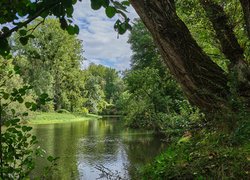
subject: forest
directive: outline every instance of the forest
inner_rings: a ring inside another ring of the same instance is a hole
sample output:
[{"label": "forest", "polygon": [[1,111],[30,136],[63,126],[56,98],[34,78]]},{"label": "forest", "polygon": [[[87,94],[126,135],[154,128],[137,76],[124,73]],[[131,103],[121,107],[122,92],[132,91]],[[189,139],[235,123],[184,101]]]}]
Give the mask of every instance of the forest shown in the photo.
[{"label": "forest", "polygon": [[[154,1],[134,0],[125,1],[109,0],[90,0],[92,10],[104,9],[105,16],[114,20],[114,29],[120,37],[129,32],[128,42],[131,48],[130,68],[122,71],[99,64],[91,63],[85,69],[84,40],[78,39],[80,28],[75,22],[73,16],[76,0],[38,1],[23,0],[19,1],[0,1],[0,165],[0,179],[157,179],[248,179],[250,170],[250,29],[250,2],[246,0],[235,0],[231,1],[221,0],[158,0]],[[134,8],[139,18],[129,20],[127,8]]]}]

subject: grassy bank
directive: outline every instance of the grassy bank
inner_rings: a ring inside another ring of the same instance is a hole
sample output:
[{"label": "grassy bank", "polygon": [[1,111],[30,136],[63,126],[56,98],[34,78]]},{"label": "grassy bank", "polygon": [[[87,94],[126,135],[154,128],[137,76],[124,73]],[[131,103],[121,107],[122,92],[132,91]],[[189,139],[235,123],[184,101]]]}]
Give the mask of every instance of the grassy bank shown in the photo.
[{"label": "grassy bank", "polygon": [[84,115],[80,114],[66,113],[48,112],[36,112],[31,114],[30,115],[28,121],[27,120],[28,124],[42,124],[59,123],[63,123],[81,121],[88,120],[92,120],[101,118],[101,116],[96,115],[92,114]]},{"label": "grassy bank", "polygon": [[[236,119],[226,119],[222,118],[221,120],[217,119],[213,123],[211,122],[202,128],[195,128],[193,129],[189,128],[188,132],[181,137],[169,144],[169,146],[165,152],[160,155],[151,163],[144,167],[139,174],[139,177],[144,177],[140,179],[152,179],[156,180],[173,179],[245,179],[249,179],[250,165],[250,121],[249,123],[250,116],[246,114],[245,116],[240,116]],[[226,128],[226,122],[232,121],[234,124],[231,129]],[[223,123],[223,129],[220,123]]]}]

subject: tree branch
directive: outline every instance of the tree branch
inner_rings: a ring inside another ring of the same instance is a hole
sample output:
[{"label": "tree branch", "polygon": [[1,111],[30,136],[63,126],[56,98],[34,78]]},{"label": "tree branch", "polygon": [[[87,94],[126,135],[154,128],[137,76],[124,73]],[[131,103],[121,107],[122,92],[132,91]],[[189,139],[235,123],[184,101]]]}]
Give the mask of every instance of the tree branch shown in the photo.
[{"label": "tree branch", "polygon": [[200,0],[200,2],[207,15],[207,16],[211,22],[216,33],[217,39],[219,40],[222,50],[223,54],[227,57],[226,58],[230,60],[231,64],[236,64],[244,59],[244,54],[243,56],[244,51],[238,42],[236,37],[233,31],[233,27],[230,24],[227,16],[223,8],[219,5],[211,0]]},{"label": "tree branch", "polygon": [[38,11],[31,17],[24,22],[18,25],[6,32],[1,34],[0,37],[0,39],[4,39],[10,36],[13,32],[17,31],[21,28],[25,26],[34,20],[38,17],[44,12],[47,10],[51,9],[56,6],[56,5],[60,3],[60,1],[58,1],[56,2],[51,4],[46,7],[44,7]]}]

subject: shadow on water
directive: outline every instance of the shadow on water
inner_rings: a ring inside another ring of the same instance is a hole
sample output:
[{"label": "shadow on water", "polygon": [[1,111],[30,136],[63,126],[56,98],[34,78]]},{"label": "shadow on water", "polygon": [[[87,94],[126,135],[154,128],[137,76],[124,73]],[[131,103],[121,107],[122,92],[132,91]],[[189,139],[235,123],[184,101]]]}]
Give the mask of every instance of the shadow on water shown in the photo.
[{"label": "shadow on water", "polygon": [[[125,175],[130,178],[133,174],[133,170],[149,162],[159,153],[163,150],[166,145],[165,143],[161,141],[159,137],[155,137],[152,133],[148,131],[132,130],[124,127],[122,121],[116,118],[108,118],[106,117],[102,119],[58,124],[36,125],[33,126],[33,132],[37,137],[39,141],[39,145],[46,150],[48,154],[57,157],[61,157],[58,161],[57,171],[53,173],[53,179],[85,179],[90,180],[100,178],[101,172],[95,168],[97,165],[101,165],[113,172],[117,171],[121,176]],[[36,163],[37,167],[32,176],[40,175],[43,168],[46,164],[45,160],[38,159]]]}]

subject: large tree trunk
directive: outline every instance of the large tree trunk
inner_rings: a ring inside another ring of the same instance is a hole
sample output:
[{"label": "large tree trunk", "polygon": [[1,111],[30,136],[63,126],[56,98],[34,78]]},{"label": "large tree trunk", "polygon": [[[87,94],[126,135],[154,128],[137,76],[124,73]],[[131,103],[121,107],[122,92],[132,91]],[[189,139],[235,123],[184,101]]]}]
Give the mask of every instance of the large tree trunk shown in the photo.
[{"label": "large tree trunk", "polygon": [[153,1],[147,0],[130,0],[131,3],[146,26],[152,34],[156,44],[159,48],[161,54],[170,71],[181,85],[191,103],[207,111],[218,110],[227,106],[227,96],[229,93],[229,89],[227,85],[227,78],[223,70],[208,57],[198,45],[191,35],[187,27],[176,14],[175,4],[173,0],[157,0]]}]

